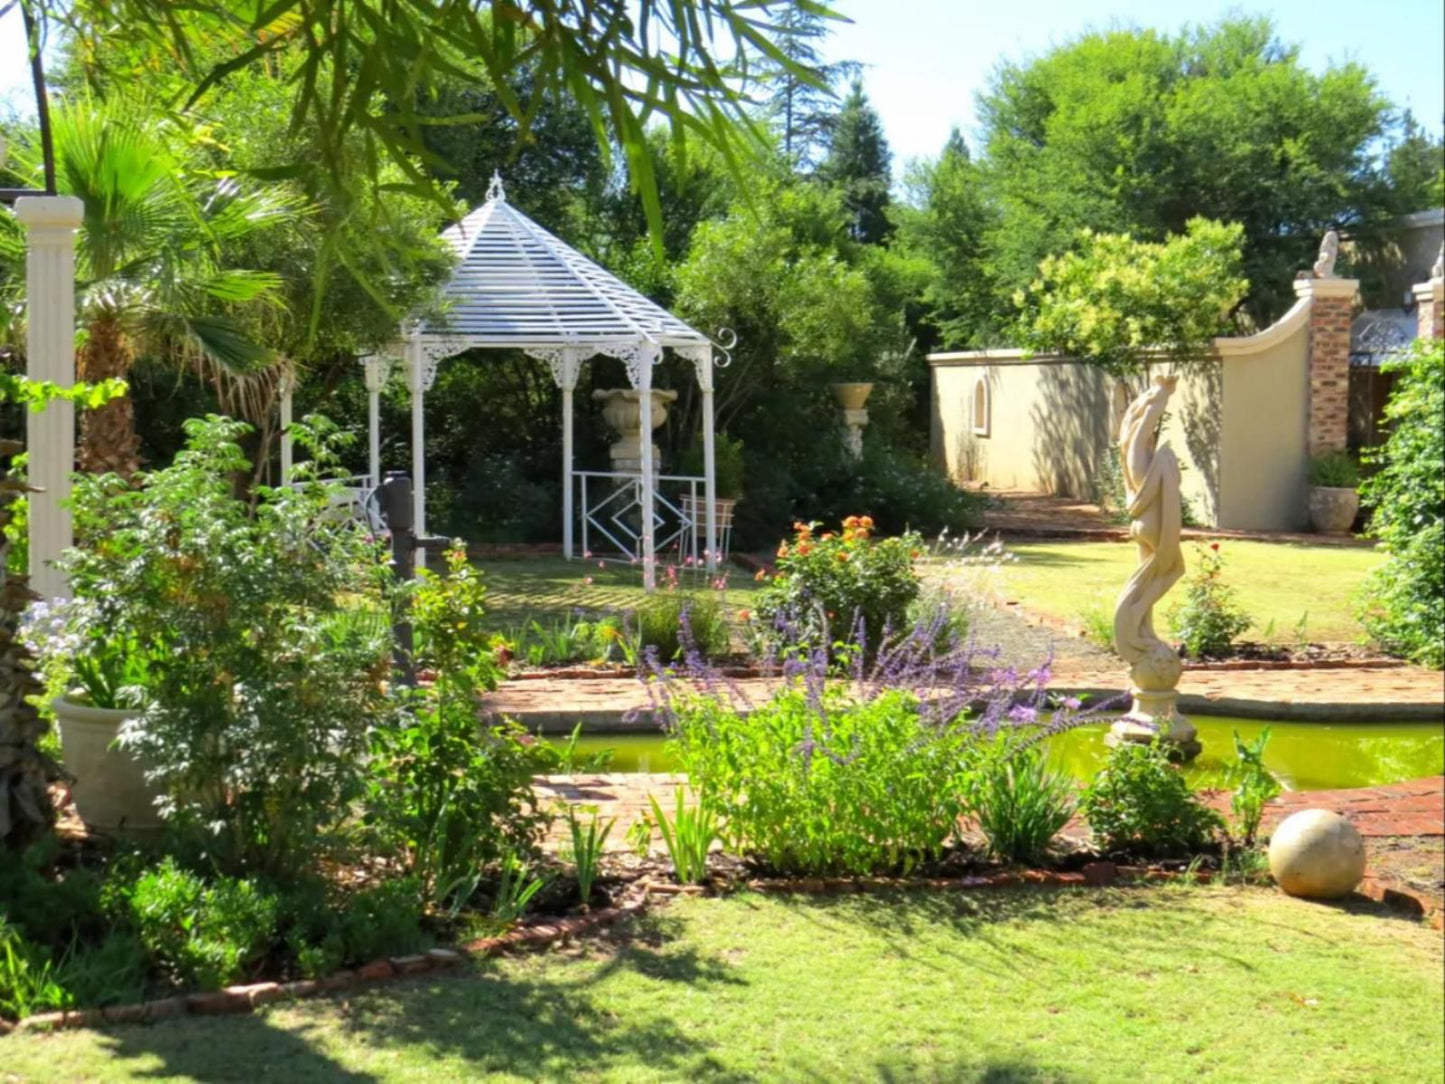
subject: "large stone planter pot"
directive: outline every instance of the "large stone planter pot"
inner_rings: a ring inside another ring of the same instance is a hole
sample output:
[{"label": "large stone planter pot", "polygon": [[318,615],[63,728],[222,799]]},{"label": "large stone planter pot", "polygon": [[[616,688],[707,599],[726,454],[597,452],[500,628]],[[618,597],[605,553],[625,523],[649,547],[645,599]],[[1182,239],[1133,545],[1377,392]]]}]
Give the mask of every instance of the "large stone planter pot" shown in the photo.
[{"label": "large stone planter pot", "polygon": [[844,411],[862,410],[874,386],[871,382],[845,382],[830,384],[838,404]]},{"label": "large stone planter pot", "polygon": [[[593,399],[601,403],[603,418],[618,437],[608,450],[613,470],[630,473],[640,472],[642,451],[640,390],[629,389],[601,389],[593,391]],[[668,408],[679,396],[674,390],[652,389],[651,394],[651,425],[654,430],[660,428],[666,421]],[[660,452],[653,444],[654,473],[660,468]]]},{"label": "large stone planter pot", "polygon": [[130,752],[114,745],[120,726],[138,713],[129,710],[96,708],[61,697],[51,702],[59,725],[64,769],[74,778],[71,793],[78,813],[88,829],[108,833],[146,834],[158,831],[163,826],[154,804],[157,793],[145,780],[143,764]]},{"label": "large stone planter pot", "polygon": [[1355,520],[1359,505],[1359,497],[1355,488],[1311,486],[1309,490],[1309,512],[1311,525],[1316,532],[1327,534],[1341,534],[1348,533]]}]

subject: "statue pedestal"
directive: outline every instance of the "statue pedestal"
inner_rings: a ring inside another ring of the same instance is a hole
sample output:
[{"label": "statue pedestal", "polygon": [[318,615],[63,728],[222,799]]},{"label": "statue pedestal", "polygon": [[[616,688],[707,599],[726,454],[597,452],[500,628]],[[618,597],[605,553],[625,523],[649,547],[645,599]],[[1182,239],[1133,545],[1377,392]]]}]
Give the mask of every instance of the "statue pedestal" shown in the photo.
[{"label": "statue pedestal", "polygon": [[1183,672],[1182,660],[1168,645],[1157,641],[1131,666],[1133,704],[1130,711],[1112,725],[1105,743],[1111,746],[1124,742],[1147,744],[1157,740],[1163,744],[1171,759],[1188,762],[1202,751],[1196,729],[1177,709],[1177,683]]},{"label": "statue pedestal", "polygon": [[1149,745],[1158,739],[1171,760],[1186,762],[1196,758],[1202,750],[1202,743],[1198,741],[1196,727],[1177,711],[1177,692],[1173,690],[1162,692],[1151,692],[1135,689],[1133,706],[1129,713],[1114,722],[1105,738],[1106,745],[1114,746],[1127,742]]}]

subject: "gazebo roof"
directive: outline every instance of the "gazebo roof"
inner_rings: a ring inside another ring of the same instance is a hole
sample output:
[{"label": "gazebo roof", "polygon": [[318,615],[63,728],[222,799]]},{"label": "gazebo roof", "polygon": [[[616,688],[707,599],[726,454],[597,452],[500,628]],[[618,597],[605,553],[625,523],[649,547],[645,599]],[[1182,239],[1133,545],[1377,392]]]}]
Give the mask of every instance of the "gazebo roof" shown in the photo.
[{"label": "gazebo roof", "polygon": [[647,341],[661,346],[696,347],[708,345],[707,338],[529,219],[507,202],[498,179],[494,178],[487,201],[441,235],[455,250],[459,262],[444,287],[445,313],[439,320],[423,323],[421,334],[466,346],[537,348]]}]

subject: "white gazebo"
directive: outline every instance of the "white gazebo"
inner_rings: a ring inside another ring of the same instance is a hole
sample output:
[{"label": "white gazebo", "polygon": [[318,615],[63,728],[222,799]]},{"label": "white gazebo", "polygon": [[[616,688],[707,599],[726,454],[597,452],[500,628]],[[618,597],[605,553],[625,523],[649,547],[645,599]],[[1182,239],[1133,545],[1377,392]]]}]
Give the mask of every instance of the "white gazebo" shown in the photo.
[{"label": "white gazebo", "polygon": [[[705,541],[699,558],[712,570],[718,560],[713,415],[713,342],[530,220],[507,202],[499,177],[494,176],[484,204],[441,235],[454,249],[458,262],[442,291],[442,317],[418,320],[403,328],[401,342],[388,351],[363,358],[369,401],[369,465],[373,482],[380,481],[379,396],[394,359],[402,362],[411,396],[413,473],[416,530],[425,534],[424,393],[431,388],[440,361],[470,348],[512,348],[547,363],[562,393],[563,550],[568,559],[574,555],[573,395],[582,361],[599,354],[621,359],[640,403],[641,470],[629,479],[639,492],[640,529],[637,547],[646,588],[656,584],[657,475],[652,452],[652,371],[666,347],[693,364],[702,397]],[[584,502],[584,529],[589,511]]]}]

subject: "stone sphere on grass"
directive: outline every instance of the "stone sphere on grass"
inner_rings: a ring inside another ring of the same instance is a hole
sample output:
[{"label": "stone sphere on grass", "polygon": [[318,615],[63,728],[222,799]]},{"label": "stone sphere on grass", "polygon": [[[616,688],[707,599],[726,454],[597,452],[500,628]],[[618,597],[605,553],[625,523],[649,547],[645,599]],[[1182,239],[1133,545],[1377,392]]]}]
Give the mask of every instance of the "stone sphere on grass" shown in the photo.
[{"label": "stone sphere on grass", "polygon": [[1275,829],[1270,840],[1268,855],[1271,874],[1284,892],[1292,896],[1314,899],[1334,899],[1348,895],[1360,884],[1365,871],[1365,852],[1361,835],[1345,817],[1331,811],[1320,809],[1307,809],[1292,814]]}]

